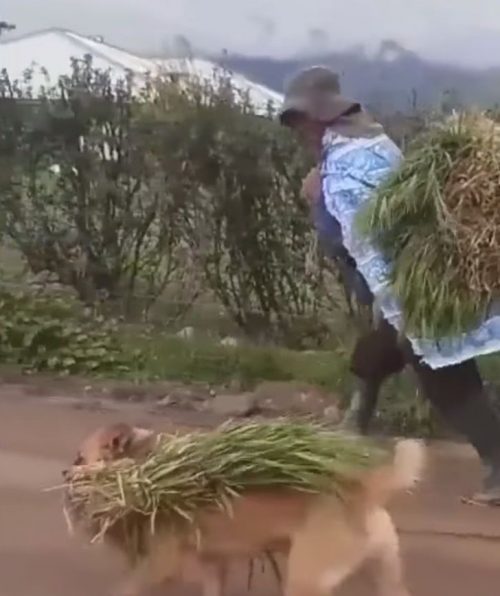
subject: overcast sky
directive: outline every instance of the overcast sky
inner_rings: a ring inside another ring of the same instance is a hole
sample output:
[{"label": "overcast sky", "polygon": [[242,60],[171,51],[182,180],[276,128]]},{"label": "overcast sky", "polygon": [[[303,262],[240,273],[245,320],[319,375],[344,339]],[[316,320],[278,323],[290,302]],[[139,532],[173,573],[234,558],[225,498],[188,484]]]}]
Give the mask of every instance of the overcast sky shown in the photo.
[{"label": "overcast sky", "polygon": [[178,35],[184,35],[194,46],[210,52],[217,52],[225,48],[232,52],[289,56],[312,49],[339,48],[361,44],[373,47],[381,39],[392,38],[425,56],[477,66],[500,65],[500,0],[219,0],[0,0],[0,19],[17,23],[19,33],[54,26],[69,28],[83,34],[102,34],[107,41],[133,50],[158,51]]}]

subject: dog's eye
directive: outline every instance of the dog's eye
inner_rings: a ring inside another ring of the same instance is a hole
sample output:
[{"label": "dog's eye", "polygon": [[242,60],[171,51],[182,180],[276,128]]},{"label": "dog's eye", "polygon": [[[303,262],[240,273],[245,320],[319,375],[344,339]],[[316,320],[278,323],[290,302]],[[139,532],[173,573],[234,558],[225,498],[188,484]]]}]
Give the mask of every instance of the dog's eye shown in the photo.
[{"label": "dog's eye", "polygon": [[78,454],[73,463],[73,465],[77,466],[82,465],[86,462],[85,461],[81,454]]}]

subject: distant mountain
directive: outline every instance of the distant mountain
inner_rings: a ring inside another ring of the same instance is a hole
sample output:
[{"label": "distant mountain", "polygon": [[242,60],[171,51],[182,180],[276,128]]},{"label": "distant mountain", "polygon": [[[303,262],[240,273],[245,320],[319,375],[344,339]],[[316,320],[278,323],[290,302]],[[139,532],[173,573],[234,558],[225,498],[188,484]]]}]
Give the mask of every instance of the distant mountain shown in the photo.
[{"label": "distant mountain", "polygon": [[454,107],[473,104],[491,106],[500,103],[500,68],[480,70],[438,63],[423,59],[416,54],[407,50],[396,42],[390,40],[382,43],[375,54],[369,55],[362,49],[324,54],[312,57],[283,60],[229,54],[224,57],[224,64],[229,68],[282,93],[285,80],[295,71],[308,65],[321,64],[329,66],[341,75],[343,93],[360,100],[378,111],[383,111],[423,109],[446,102]]}]

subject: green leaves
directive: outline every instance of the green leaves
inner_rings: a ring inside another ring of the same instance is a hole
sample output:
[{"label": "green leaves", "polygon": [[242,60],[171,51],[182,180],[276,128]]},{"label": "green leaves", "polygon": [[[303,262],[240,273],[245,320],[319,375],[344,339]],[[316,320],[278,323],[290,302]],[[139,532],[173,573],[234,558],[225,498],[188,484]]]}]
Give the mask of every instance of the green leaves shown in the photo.
[{"label": "green leaves", "polygon": [[87,58],[73,61],[71,74],[58,81],[49,81],[40,98],[27,109],[23,100],[12,97],[12,109],[6,110],[3,101],[0,110],[0,230],[23,255],[34,273],[45,270],[55,273],[61,283],[73,286],[82,300],[89,304],[97,300],[102,292],[111,297],[124,314],[136,315],[135,310],[149,308],[184,264],[179,253],[176,210],[166,187],[165,177],[153,152],[152,137],[143,130],[138,111],[132,108],[138,100],[128,79],[116,80],[109,72],[101,71]]},{"label": "green leaves", "polygon": [[210,84],[193,82],[177,89],[171,85],[158,86],[158,102],[144,107],[145,122],[157,121],[152,134],[153,143],[173,196],[178,197],[183,219],[178,231],[200,265],[204,282],[224,306],[237,325],[250,337],[280,341],[291,347],[317,347],[325,338],[324,318],[319,311],[333,303],[325,283],[326,266],[316,250],[315,236],[309,217],[307,206],[300,195],[301,181],[308,169],[307,159],[294,136],[272,119],[259,116],[247,105],[226,96],[227,80]]},{"label": "green leaves", "polygon": [[129,369],[130,356],[126,357],[122,351],[117,330],[112,322],[108,322],[84,316],[78,302],[68,296],[51,293],[25,291],[21,292],[2,289],[0,293],[0,362],[19,365],[29,372],[48,371],[66,374],[104,373],[113,371],[125,371]]},{"label": "green leaves", "polygon": [[55,273],[62,284],[73,286],[84,303],[92,303],[105,293],[128,319],[146,315],[161,294],[179,292],[186,303],[177,308],[181,316],[201,291],[215,295],[239,328],[254,339],[278,340],[291,347],[319,347],[329,332],[322,312],[334,305],[332,287],[326,287],[327,268],[317,249],[306,203],[300,196],[301,179],[310,165],[295,138],[269,114],[258,115],[246,96],[234,90],[230,74],[221,69],[210,79],[162,77],[148,79],[141,90],[139,81],[115,81],[109,72],[100,71],[88,58],[73,61],[71,75],[48,85],[41,98],[26,115],[21,111],[22,103],[12,98],[13,105],[0,110],[0,147],[10,159],[0,167],[0,229],[24,256],[33,272],[47,270]]}]

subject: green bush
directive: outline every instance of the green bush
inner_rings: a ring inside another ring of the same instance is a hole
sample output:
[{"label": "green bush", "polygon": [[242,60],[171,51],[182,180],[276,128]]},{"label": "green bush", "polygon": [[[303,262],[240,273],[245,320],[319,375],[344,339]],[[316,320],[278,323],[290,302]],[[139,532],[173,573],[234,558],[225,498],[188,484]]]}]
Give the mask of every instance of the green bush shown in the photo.
[{"label": "green bush", "polygon": [[212,82],[193,79],[187,84],[177,85],[169,81],[153,81],[154,100],[141,105],[141,120],[152,149],[165,175],[170,193],[182,216],[177,231],[197,262],[204,286],[216,297],[232,320],[248,338],[275,342],[293,348],[322,346],[329,332],[323,313],[334,304],[326,264],[319,253],[307,206],[300,193],[302,179],[311,164],[292,134],[271,117],[261,116],[246,98],[234,93],[230,77],[221,71]]},{"label": "green bush", "polygon": [[117,330],[112,322],[85,316],[78,302],[70,296],[45,292],[15,291],[0,289],[0,362],[4,364],[17,365],[30,372],[49,371],[65,374],[119,372],[130,370],[131,357],[124,354]]},{"label": "green bush", "polygon": [[200,293],[211,293],[246,337],[296,348],[324,347],[331,330],[325,322],[325,312],[336,305],[336,282],[318,248],[307,205],[300,192],[302,178],[312,164],[292,134],[275,120],[272,105],[265,114],[234,88],[230,74],[219,69],[213,79],[158,76],[140,82],[128,77],[118,81],[94,65],[90,57],[72,61],[71,75],[49,83],[38,101],[18,97],[14,80],[2,90],[6,96],[0,103],[0,233],[21,252],[32,272],[51,271],[63,285],[72,286],[87,305],[105,301],[108,310],[125,315],[129,321],[147,317],[154,303],[167,293],[182,295],[176,316],[183,316]]}]

